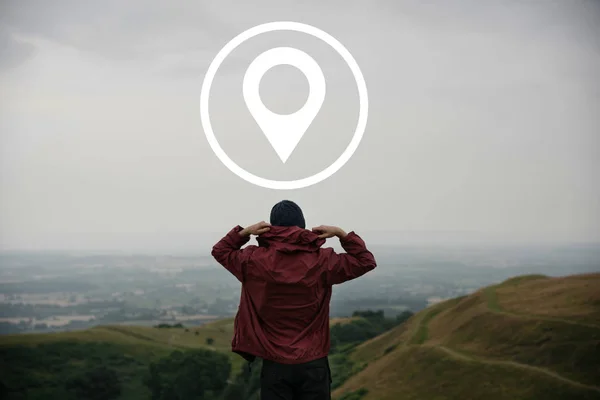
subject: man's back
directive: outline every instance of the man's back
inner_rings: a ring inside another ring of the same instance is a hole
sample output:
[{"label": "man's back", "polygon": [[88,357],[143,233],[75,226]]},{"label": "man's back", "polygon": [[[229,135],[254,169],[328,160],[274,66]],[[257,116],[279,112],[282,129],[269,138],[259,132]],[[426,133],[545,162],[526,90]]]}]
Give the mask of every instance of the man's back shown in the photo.
[{"label": "man's back", "polygon": [[[329,307],[332,291],[332,286],[358,277],[375,268],[376,264],[373,254],[367,249],[362,239],[352,231],[348,235],[338,227],[322,226],[306,231],[303,213],[295,203],[284,200],[274,206],[271,212],[271,225],[263,222],[245,228],[235,227],[213,247],[212,256],[234,275],[242,284],[240,303],[235,322],[232,350],[250,361],[257,357],[264,359],[261,374],[261,400],[326,400],[330,399],[331,381],[328,358],[330,346],[329,325]],[[337,254],[330,248],[321,248],[326,239],[337,236],[346,254]],[[258,244],[241,248],[249,241],[250,235],[256,235]]]},{"label": "man's back", "polygon": [[330,248],[321,248],[325,241],[315,233],[296,227],[272,227],[270,231],[257,237],[258,246],[252,245],[240,250],[249,238],[240,236],[241,227],[236,227],[213,248],[213,256],[242,282],[242,291],[232,349],[249,359],[256,356],[278,362],[292,364],[306,362],[328,355],[329,349],[329,306],[332,290],[330,286],[356,278],[376,267],[374,256],[367,249],[362,239],[352,232],[340,240],[348,254],[337,254]]}]

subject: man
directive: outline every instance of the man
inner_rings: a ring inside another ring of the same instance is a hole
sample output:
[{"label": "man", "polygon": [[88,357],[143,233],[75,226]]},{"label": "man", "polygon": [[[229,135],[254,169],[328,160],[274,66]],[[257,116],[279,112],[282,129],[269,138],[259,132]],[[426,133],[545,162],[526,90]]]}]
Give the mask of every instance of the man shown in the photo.
[{"label": "man", "polygon": [[[274,399],[297,400],[329,400],[331,379],[328,357],[330,347],[329,306],[333,286],[356,278],[377,267],[374,256],[366,247],[364,241],[354,232],[347,233],[337,227],[321,225],[306,231],[304,216],[299,206],[293,202],[285,200],[276,204],[271,210],[270,224],[263,221],[245,228],[236,226],[212,248],[212,256],[242,283],[241,299],[235,321],[232,351],[252,362],[256,356],[264,359],[261,374],[261,399],[266,400]],[[338,237],[346,253],[338,254],[331,248],[322,248],[326,238]],[[242,248],[250,239],[250,235],[256,235],[258,244]]]}]

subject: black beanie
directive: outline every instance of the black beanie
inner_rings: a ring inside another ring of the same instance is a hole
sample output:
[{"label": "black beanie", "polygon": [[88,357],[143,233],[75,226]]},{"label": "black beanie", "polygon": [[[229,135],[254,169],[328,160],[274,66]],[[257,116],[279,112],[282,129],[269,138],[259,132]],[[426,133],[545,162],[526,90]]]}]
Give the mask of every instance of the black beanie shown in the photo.
[{"label": "black beanie", "polygon": [[283,200],[273,206],[270,216],[270,223],[274,226],[297,226],[305,230],[305,220],[301,208],[294,202],[287,200]]}]

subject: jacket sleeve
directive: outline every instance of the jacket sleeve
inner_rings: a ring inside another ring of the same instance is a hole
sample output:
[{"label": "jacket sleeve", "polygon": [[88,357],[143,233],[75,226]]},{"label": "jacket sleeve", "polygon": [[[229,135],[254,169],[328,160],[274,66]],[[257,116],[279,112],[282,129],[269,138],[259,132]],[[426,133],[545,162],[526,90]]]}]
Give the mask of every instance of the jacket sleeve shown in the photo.
[{"label": "jacket sleeve", "polygon": [[328,250],[326,263],[327,267],[326,276],[326,281],[329,286],[342,283],[359,277],[372,270],[376,267],[376,261],[373,254],[368,250],[364,241],[355,232],[349,232],[346,237],[339,240],[346,253],[339,254],[331,249]]},{"label": "jacket sleeve", "polygon": [[211,253],[217,262],[223,266],[237,278],[240,282],[244,281],[246,265],[247,265],[251,255],[257,246],[249,246],[244,249],[240,249],[250,240],[250,236],[240,236],[239,233],[243,228],[240,226],[236,226],[230,231],[218,242],[214,245]]}]

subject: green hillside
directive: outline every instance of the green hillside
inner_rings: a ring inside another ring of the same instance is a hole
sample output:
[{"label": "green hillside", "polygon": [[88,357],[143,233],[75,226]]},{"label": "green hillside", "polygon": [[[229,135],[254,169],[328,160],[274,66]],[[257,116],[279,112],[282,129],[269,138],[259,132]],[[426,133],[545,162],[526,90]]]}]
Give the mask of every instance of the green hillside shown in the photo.
[{"label": "green hillside", "polygon": [[[556,278],[550,278],[538,275],[517,277],[465,296],[436,304],[411,317],[410,313],[393,319],[385,318],[382,312],[368,311],[357,312],[350,318],[331,320],[332,352],[330,356],[335,400],[464,399],[600,399],[600,273]],[[195,328],[157,328],[130,326],[105,326],[73,332],[0,336],[0,399],[81,399],[99,400],[188,399],[189,395],[175,394],[173,390],[186,387],[187,393],[194,393],[199,382],[206,387],[219,380],[221,386],[198,398],[220,400],[257,399],[259,363],[251,374],[243,370],[241,357],[229,352],[234,320],[226,319]],[[190,364],[200,365],[200,371],[188,368]],[[161,396],[151,397],[157,386]],[[118,392],[110,385],[117,381]],[[83,396],[76,390],[88,390]]]},{"label": "green hillside", "polygon": [[[233,319],[225,319],[198,327],[184,328],[179,327],[101,326],[86,330],[55,333],[25,334],[0,336],[0,367],[3,373],[0,379],[0,398],[17,399],[80,399],[80,395],[74,394],[72,387],[82,380],[93,381],[111,380],[118,381],[119,393],[109,398],[125,400],[138,400],[152,398],[147,382],[151,364],[168,363],[174,352],[189,353],[194,350],[209,350],[215,353],[199,354],[200,359],[212,354],[220,354],[229,359],[231,367],[229,377],[230,389],[236,386],[245,390],[244,396],[257,391],[256,385],[260,363],[255,366],[252,376],[248,376],[242,367],[245,363],[241,357],[231,352],[231,339],[233,335]],[[365,312],[366,317],[332,318],[332,368],[339,382],[349,377],[352,371],[343,355],[335,356],[335,346],[342,347],[366,340],[400,323],[401,319],[385,319],[382,313]],[[214,397],[220,400],[239,399],[234,392],[229,397],[222,395]],[[96,389],[95,383],[86,382],[84,386],[93,393]],[[97,393],[111,393],[111,388],[99,387]],[[182,377],[174,375],[165,378],[177,380]],[[185,364],[172,367],[175,373]],[[219,360],[209,360],[216,368]],[[171,370],[167,365],[162,372],[167,373]],[[107,400],[103,395],[98,394],[98,399]]]},{"label": "green hillside", "polygon": [[[12,395],[8,398],[47,399],[48,393],[59,393],[53,388],[59,387],[71,376],[76,375],[81,368],[87,365],[104,365],[116,371],[122,383],[121,399],[135,399],[150,398],[150,394],[143,382],[149,364],[171,354],[174,350],[203,349],[211,349],[229,355],[232,365],[232,377],[238,373],[243,360],[238,356],[230,352],[233,329],[233,319],[227,319],[208,324],[204,326],[189,328],[160,328],[129,326],[103,326],[81,331],[54,333],[10,335],[0,337],[0,367],[3,372],[1,384],[11,389],[26,388],[27,396]],[[211,345],[206,344],[208,338],[212,338]]]},{"label": "green hillside", "polygon": [[434,305],[413,316],[408,322],[358,346],[349,357],[361,370],[334,392],[334,398],[373,400],[432,399],[600,399],[600,294],[600,273],[556,278],[550,278],[538,275],[513,278],[501,284],[482,289],[473,294]]}]

